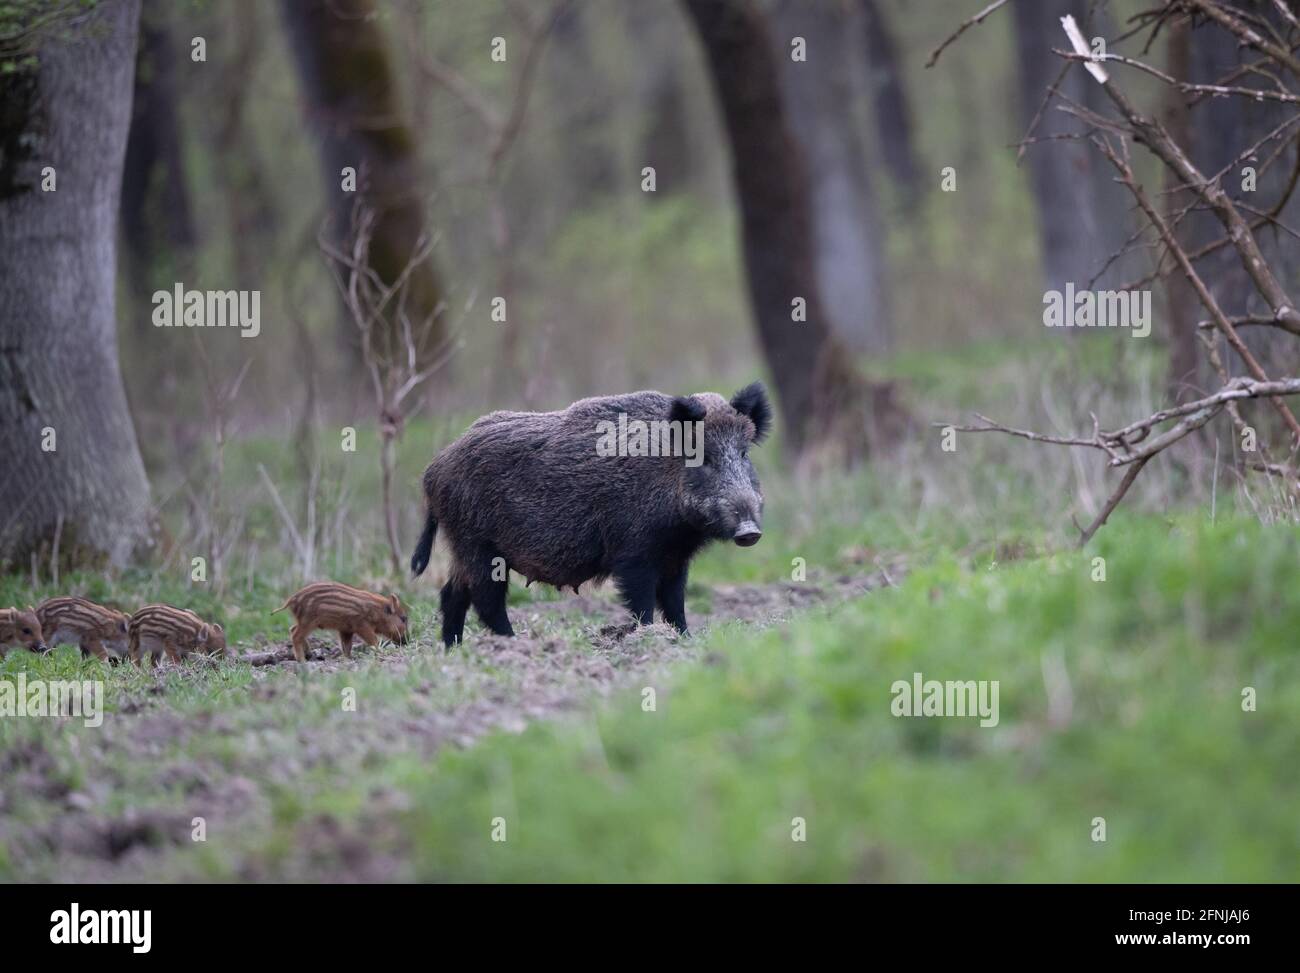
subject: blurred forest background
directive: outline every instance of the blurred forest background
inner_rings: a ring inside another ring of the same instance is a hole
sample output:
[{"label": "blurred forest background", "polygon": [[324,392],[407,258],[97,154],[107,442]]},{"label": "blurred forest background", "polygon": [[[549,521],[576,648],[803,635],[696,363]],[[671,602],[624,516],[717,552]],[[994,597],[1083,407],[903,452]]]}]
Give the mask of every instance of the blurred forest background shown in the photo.
[{"label": "blurred forest background", "polygon": [[[14,567],[120,549],[137,524],[161,515],[163,554],[198,544],[219,566],[239,538],[316,551],[333,515],[339,538],[379,491],[395,499],[384,519],[393,566],[419,515],[414,480],[425,459],[476,415],[497,408],[556,409],[581,396],[650,387],[682,393],[769,377],[779,402],[783,470],[832,443],[830,466],[876,457],[877,474],[927,496],[944,476],[904,458],[938,442],[930,423],[979,408],[1063,430],[1081,428],[1094,408],[1108,421],[1206,388],[1188,286],[1150,281],[1157,247],[1135,235],[1134,206],[1103,157],[1083,140],[1086,116],[1105,98],[1081,70],[1065,71],[1060,16],[1074,13],[1088,36],[1127,37],[1142,5],[1121,0],[1014,0],[928,62],[969,11],[962,4],[889,0],[136,0],[31,0],[4,4],[5,178],[18,189],[38,177],[24,100],[42,36],[77,52],[76,33],[111,35],[92,57],[47,52],[42,71],[79,76],[88,96],[69,94],[64,127],[100,133],[58,178],[80,246],[56,259],[22,247],[22,192],[11,198],[4,254],[9,342],[6,413],[21,415],[24,390],[78,376],[82,405],[68,404],[56,484],[15,459],[2,493],[11,506],[0,554]],[[1209,172],[1275,123],[1286,105],[1238,99],[1192,99],[1138,71],[1125,90],[1176,130]],[[1155,326],[1145,342],[1115,332],[1081,336],[1042,328],[1043,292],[1093,282],[1155,289]],[[198,291],[260,291],[261,331],[154,328],[152,295],[179,283]],[[1211,81],[1243,61],[1237,38],[1188,18],[1149,42],[1148,62]],[[1106,491],[1101,475],[1059,453],[1048,474],[1032,449],[981,445],[965,475],[1030,454],[1000,477],[1035,476],[1038,496],[1073,497],[1090,517]],[[1159,501],[1203,493],[1211,481],[1197,455],[1160,461]],[[1206,258],[1214,288],[1249,310],[1240,261],[1225,247]],[[1288,134],[1262,175],[1290,214],[1295,148]],[[338,445],[341,427],[357,427],[379,483],[364,482]],[[1221,233],[1211,214],[1192,207],[1180,231],[1192,247]],[[1132,164],[1153,193],[1178,191],[1145,154]],[[1293,273],[1286,234],[1267,226],[1269,255]],[[13,441],[39,439],[36,419],[6,426]],[[120,366],[134,437],[116,403],[114,368]],[[1249,339],[1266,365],[1276,352],[1260,328]],[[63,322],[90,307],[83,334]],[[151,517],[137,509],[147,474]],[[1278,17],[1271,2],[1238,5]],[[228,443],[257,444],[227,459]]]}]

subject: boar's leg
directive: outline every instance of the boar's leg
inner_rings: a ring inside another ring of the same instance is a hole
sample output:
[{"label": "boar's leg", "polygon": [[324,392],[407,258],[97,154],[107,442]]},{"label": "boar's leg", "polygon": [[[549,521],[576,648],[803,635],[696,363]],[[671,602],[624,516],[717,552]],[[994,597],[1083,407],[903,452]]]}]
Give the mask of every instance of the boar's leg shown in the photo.
[{"label": "boar's leg", "polygon": [[508,580],[495,581],[489,577],[475,582],[470,589],[471,601],[482,623],[496,635],[511,636],[515,634],[508,617],[506,606],[508,587]]},{"label": "boar's leg", "polygon": [[660,578],[656,590],[656,599],[664,620],[684,635],[688,634],[685,610],[685,593],[687,577],[687,569],[683,568],[666,573]]},{"label": "boar's leg", "polygon": [[470,603],[470,594],[467,586],[453,578],[447,582],[441,590],[441,609],[443,618],[441,636],[447,648],[462,640],[464,622]]},{"label": "boar's leg", "polygon": [[636,618],[639,624],[652,624],[658,578],[658,572],[648,564],[639,561],[623,564],[615,568],[613,575],[626,607]]}]

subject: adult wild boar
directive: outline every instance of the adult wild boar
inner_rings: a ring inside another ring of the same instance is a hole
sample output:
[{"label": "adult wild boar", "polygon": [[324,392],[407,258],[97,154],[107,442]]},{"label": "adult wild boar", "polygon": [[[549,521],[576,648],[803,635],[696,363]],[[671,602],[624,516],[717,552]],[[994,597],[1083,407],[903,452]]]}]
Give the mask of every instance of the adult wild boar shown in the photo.
[{"label": "adult wild boar", "polygon": [[676,397],[653,391],[584,399],[559,412],[495,412],[477,420],[460,438],[442,450],[424,472],[427,522],[410,564],[417,577],[426,568],[439,526],[450,544],[451,570],[441,594],[442,638],[447,647],[460,640],[469,605],[495,634],[514,635],[506,610],[508,569],[528,580],[575,589],[588,580],[613,577],[628,608],[642,625],[652,622],[656,603],[666,621],[686,633],[685,592],[689,560],[708,541],[723,539],[748,547],[760,539],[763,498],[749,455],[750,446],[766,438],[773,414],[763,385],[756,381],[727,400],[713,392]]}]

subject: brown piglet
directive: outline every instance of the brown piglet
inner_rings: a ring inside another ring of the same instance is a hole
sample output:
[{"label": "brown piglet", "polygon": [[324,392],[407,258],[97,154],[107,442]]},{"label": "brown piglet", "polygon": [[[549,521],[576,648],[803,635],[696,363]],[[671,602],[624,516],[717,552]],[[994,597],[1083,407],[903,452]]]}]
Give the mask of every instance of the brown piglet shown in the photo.
[{"label": "brown piglet", "polygon": [[129,623],[129,655],[132,662],[139,664],[143,655],[150,655],[151,665],[156,665],[160,654],[166,653],[170,661],[177,662],[196,651],[211,656],[227,654],[225,633],[220,624],[206,622],[194,612],[154,603],[135,612]]},{"label": "brown piglet", "polygon": [[403,645],[408,639],[408,617],[396,594],[387,597],[334,582],[319,582],[308,585],[297,592],[272,614],[287,609],[294,615],[295,623],[291,631],[293,649],[297,662],[305,661],[308,634],[319,629],[338,631],[344,656],[350,659],[353,638],[358,637],[373,649],[381,636]]},{"label": "brown piglet", "polygon": [[52,648],[61,644],[77,644],[84,656],[92,655],[102,661],[116,660],[125,656],[129,634],[129,616],[118,610],[102,606],[83,598],[72,596],[49,598],[35,610],[48,644]]},{"label": "brown piglet", "polygon": [[29,605],[26,609],[9,608],[0,610],[0,658],[5,654],[5,647],[10,644],[17,644],[30,650],[40,652],[47,651],[41,624],[33,608]]}]

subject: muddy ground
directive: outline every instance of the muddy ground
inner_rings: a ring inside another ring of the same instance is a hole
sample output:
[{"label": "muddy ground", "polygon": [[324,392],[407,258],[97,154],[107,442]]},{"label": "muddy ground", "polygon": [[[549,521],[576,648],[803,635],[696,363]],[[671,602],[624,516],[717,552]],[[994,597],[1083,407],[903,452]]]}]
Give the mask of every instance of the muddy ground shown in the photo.
[{"label": "muddy ground", "polygon": [[[65,725],[13,740],[0,754],[0,835],[10,879],[33,881],[303,880],[308,881],[389,881],[407,878],[393,811],[405,808],[405,795],[383,784],[383,767],[394,759],[428,760],[443,746],[465,747],[492,730],[522,731],[531,721],[584,712],[599,697],[630,684],[659,684],[676,665],[701,658],[700,639],[680,637],[664,624],[635,629],[608,590],[510,606],[515,639],[467,630],[467,643],[449,654],[433,646],[432,630],[411,646],[356,650],[349,662],[327,632],[312,637],[312,657],[299,668],[285,643],[242,646],[241,655],[254,664],[239,685],[216,689],[210,698],[180,699],[193,673],[161,670],[118,692],[117,706],[98,731]],[[797,583],[713,586],[697,593],[687,611],[696,634],[730,620],[759,626],[779,623],[802,609],[849,599],[894,581],[899,571]],[[271,827],[287,792],[307,810],[290,847],[274,859],[236,852],[240,836]],[[341,777],[372,783],[359,816],[316,813],[313,799]],[[340,724],[335,687],[348,681],[354,669],[358,706]],[[202,816],[210,833],[202,846],[191,839],[193,819]],[[215,855],[229,864],[214,868],[198,859]]]}]

